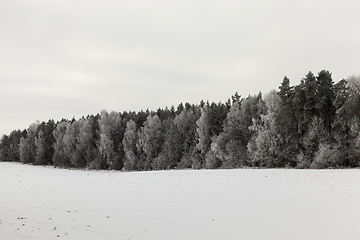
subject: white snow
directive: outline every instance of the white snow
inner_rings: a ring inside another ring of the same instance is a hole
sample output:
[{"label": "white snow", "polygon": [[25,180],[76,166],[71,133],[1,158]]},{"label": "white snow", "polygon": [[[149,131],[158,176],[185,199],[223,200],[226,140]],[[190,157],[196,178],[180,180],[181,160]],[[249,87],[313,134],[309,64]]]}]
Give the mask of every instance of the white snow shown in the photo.
[{"label": "white snow", "polygon": [[50,167],[23,165],[16,163],[0,163],[0,239],[8,240],[17,239],[72,239],[76,240],[107,239],[145,239],[164,240],[179,239],[183,240],[200,239],[271,239],[280,240],[299,239],[314,240],[324,239],[329,240],[360,239],[360,170],[310,170],[276,169],[263,170],[251,169],[223,170],[185,170],[142,172],[90,171],[58,169]]}]

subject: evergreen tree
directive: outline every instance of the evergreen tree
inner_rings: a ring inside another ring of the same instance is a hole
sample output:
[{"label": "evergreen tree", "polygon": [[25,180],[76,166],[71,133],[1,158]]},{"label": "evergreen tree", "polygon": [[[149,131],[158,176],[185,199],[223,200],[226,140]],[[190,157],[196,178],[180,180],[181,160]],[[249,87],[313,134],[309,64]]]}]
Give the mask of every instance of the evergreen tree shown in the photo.
[{"label": "evergreen tree", "polygon": [[287,162],[291,162],[295,161],[295,157],[298,153],[300,148],[302,148],[300,140],[300,134],[303,130],[305,133],[304,127],[299,128],[299,124],[301,127],[299,116],[304,115],[301,111],[303,108],[301,103],[303,97],[306,98],[303,94],[305,91],[305,83],[302,83],[299,87],[295,88],[290,86],[290,80],[285,76],[279,90],[278,94],[280,101],[280,106],[279,113],[275,115],[275,120],[277,128],[277,132],[282,140],[282,146],[281,151],[282,159],[286,159]]},{"label": "evergreen tree", "polygon": [[183,139],[181,138],[181,134],[178,127],[171,118],[166,120],[162,122],[165,130],[164,141],[162,149],[159,155],[154,160],[152,164],[152,168],[157,170],[164,169],[170,169],[175,168],[180,161],[182,157],[182,151]]},{"label": "evergreen tree", "polygon": [[156,113],[156,115],[161,119],[159,120],[164,121],[165,119],[172,118],[172,120],[175,116],[175,114],[174,110],[167,109],[169,108],[167,106],[164,110],[159,108]]},{"label": "evergreen tree", "polygon": [[150,113],[149,111],[144,112],[143,110],[139,111],[138,113],[134,113],[134,115],[131,119],[134,121],[135,121],[137,129],[141,127],[145,121],[146,121],[147,117]]},{"label": "evergreen tree", "polygon": [[311,122],[314,116],[319,116],[318,111],[318,93],[317,95],[318,84],[314,75],[310,70],[309,72],[304,79],[305,102],[304,107],[304,121],[303,125],[305,125],[305,129],[307,129],[307,125]]},{"label": "evergreen tree", "polygon": [[298,138],[302,137],[305,133],[307,129],[307,123],[305,120],[305,113],[306,95],[305,82],[303,78],[298,86],[297,84],[294,88],[293,103],[293,108],[294,112],[293,115],[295,115],[297,127],[296,127],[298,134]]},{"label": "evergreen tree", "polygon": [[183,104],[184,103],[180,103],[178,106],[176,111],[176,115],[182,114],[181,113],[181,111],[182,113],[185,108]]},{"label": "evergreen tree", "polygon": [[9,136],[5,134],[4,134],[1,139],[0,144],[0,161],[4,162],[11,161],[13,160],[9,157],[10,146],[10,143]]},{"label": "evergreen tree", "polygon": [[317,82],[316,101],[317,101],[316,106],[322,119],[323,119],[325,127],[330,133],[331,130],[331,125],[334,119],[335,113],[335,108],[333,104],[335,97],[332,78],[330,72],[325,70],[321,70],[323,71],[320,71],[317,78]]},{"label": "evergreen tree", "polygon": [[246,135],[248,131],[242,123],[243,112],[241,108],[240,103],[235,102],[227,116],[224,126],[224,130],[223,131],[216,140],[218,148],[212,150],[219,155],[217,157],[223,161],[223,167],[228,168],[238,167],[246,163],[246,150],[244,147],[246,140],[247,136]]},{"label": "evergreen tree", "polygon": [[177,161],[179,168],[186,168],[190,167],[194,164],[194,168],[198,168],[201,164],[198,159],[194,157],[194,153],[196,148],[197,141],[196,136],[196,124],[197,118],[194,112],[191,108],[187,109],[185,108],[180,114],[175,117],[174,122],[175,126],[177,127],[177,131],[175,131],[179,134],[179,138],[175,139],[176,143],[175,144],[179,145],[180,151],[179,150],[180,161]]},{"label": "evergreen tree", "polygon": [[43,131],[44,137],[43,146],[44,144],[44,160],[42,164],[51,164],[54,151],[53,146],[55,139],[53,135],[53,132],[56,127],[54,120],[48,120],[48,122],[42,122],[40,126],[41,130]]},{"label": "evergreen tree", "polygon": [[19,146],[21,137],[26,137],[26,130],[22,131],[18,130],[15,130],[11,132],[9,136],[7,135],[3,135],[0,142],[0,161],[9,161],[18,162],[20,161],[20,157]]},{"label": "evergreen tree", "polygon": [[214,103],[208,104],[208,109],[209,127],[210,137],[217,136],[223,131],[223,125],[231,106],[228,106],[220,102],[217,104],[213,102]]},{"label": "evergreen tree", "polygon": [[293,96],[294,98],[294,88],[290,86],[290,79],[285,76],[281,85],[279,88],[280,92],[279,90],[278,94],[280,98],[280,102],[282,107],[282,110],[281,108],[283,114],[286,113],[285,115],[292,115],[292,118],[296,124],[295,125],[296,129],[297,128],[298,122],[294,109]]},{"label": "evergreen tree", "polygon": [[238,93],[237,91],[231,98],[232,98],[232,104],[233,106],[236,102],[239,103],[240,103],[241,97]]}]

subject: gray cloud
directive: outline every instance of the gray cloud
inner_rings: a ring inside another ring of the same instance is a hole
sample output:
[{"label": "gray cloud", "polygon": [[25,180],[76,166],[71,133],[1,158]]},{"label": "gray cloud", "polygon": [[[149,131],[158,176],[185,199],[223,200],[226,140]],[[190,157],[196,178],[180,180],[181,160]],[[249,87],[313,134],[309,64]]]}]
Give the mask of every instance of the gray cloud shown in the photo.
[{"label": "gray cloud", "polygon": [[2,115],[0,133],[8,133],[15,128],[24,128],[36,120],[71,118],[98,112],[102,109],[119,111],[162,108],[184,102],[198,103],[201,99],[213,101],[224,101],[236,91],[244,96],[262,91],[266,92],[278,87],[285,74],[296,84],[310,70],[316,73],[323,69],[332,71],[335,82],[352,74],[359,74],[360,61],[358,57],[360,37],[358,30],[360,26],[360,17],[357,11],[359,5],[358,1],[285,1],[281,0],[267,1],[217,1],[213,0],[201,1],[184,0],[180,1],[82,1],[78,0],[48,1],[43,0],[27,1],[10,1],[0,0],[0,70]]}]

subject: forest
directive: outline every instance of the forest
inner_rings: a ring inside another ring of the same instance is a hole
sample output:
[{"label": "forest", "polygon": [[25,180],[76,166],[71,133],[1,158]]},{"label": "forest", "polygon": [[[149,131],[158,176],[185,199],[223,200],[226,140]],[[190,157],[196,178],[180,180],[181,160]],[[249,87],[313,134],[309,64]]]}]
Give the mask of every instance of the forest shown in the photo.
[{"label": "forest", "polygon": [[132,171],[193,168],[197,169],[206,168],[210,169],[223,168],[339,168],[360,167],[360,76],[352,76],[334,83],[331,72],[323,70],[316,75],[309,71],[298,85],[291,86],[289,79],[285,76],[278,89],[265,94],[260,93],[243,97],[236,93],[223,103],[202,101],[198,104],[181,103],[177,106],[154,111],[124,112],[108,112],[104,110],[97,114],[75,119],[50,120],[31,124],[27,129],[13,131],[8,135],[3,135],[0,142],[0,161],[39,165],[51,165],[63,168],[98,169],[106,169]]}]

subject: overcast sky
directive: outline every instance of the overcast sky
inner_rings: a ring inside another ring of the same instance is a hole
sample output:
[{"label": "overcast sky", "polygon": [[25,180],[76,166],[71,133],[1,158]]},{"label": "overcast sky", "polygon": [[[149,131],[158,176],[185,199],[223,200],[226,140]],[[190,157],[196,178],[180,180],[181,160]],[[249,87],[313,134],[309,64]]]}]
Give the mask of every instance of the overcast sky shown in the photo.
[{"label": "overcast sky", "polygon": [[243,96],[277,89],[286,74],[294,85],[310,70],[316,74],[323,69],[331,71],[335,82],[354,74],[360,74],[360,1],[303,0],[299,1],[279,0],[245,0],[198,1],[194,0],[116,0],[112,1],[74,0],[0,0],[0,57],[1,105],[0,134],[8,134],[15,129],[24,129],[37,120],[44,121],[51,119],[57,120],[99,113],[103,108],[109,111],[150,110],[187,102],[197,104],[203,99],[212,102],[226,101],[236,91]]}]

